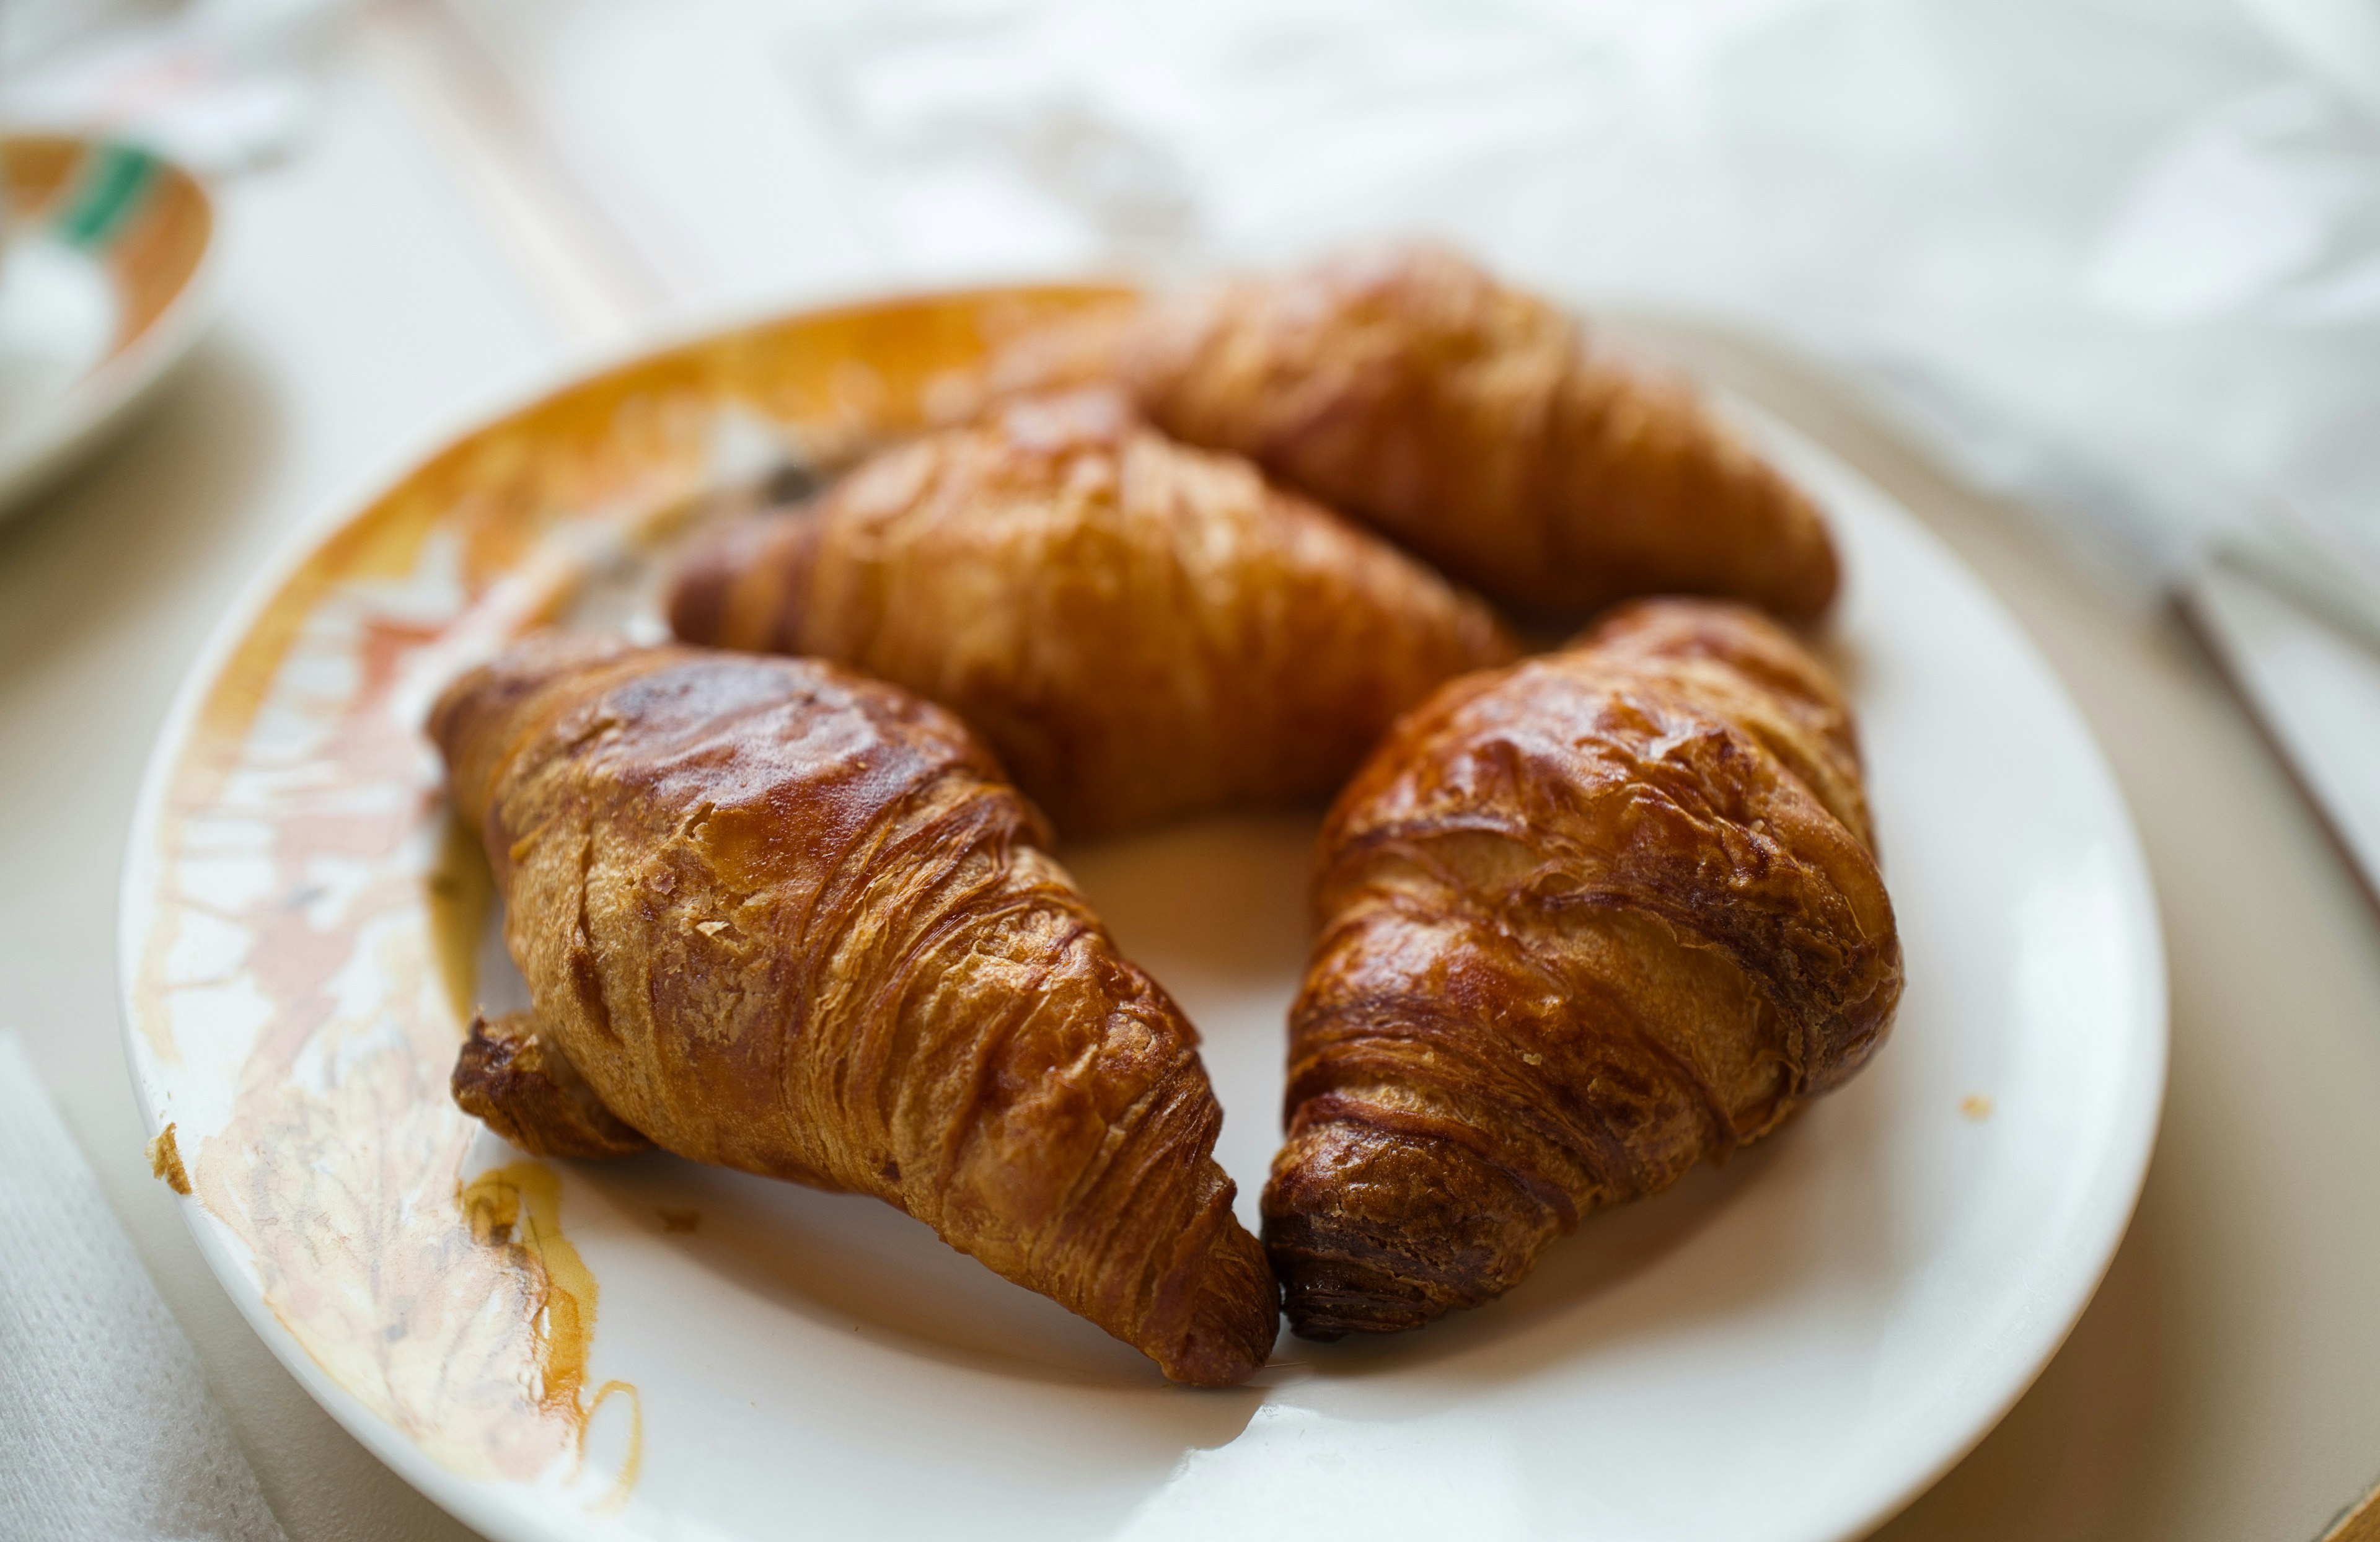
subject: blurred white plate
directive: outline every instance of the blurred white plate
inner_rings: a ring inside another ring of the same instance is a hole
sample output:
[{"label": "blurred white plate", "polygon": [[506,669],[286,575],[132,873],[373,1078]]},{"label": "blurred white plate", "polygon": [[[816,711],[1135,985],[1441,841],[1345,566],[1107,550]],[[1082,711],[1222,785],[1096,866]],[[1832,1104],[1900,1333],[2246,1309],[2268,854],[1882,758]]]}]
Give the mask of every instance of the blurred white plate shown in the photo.
[{"label": "blurred white plate", "polygon": [[0,139],[0,177],[5,177],[9,237],[0,255],[0,517],[5,517],[92,451],[187,352],[207,320],[213,212],[207,193],[188,173],[136,147],[30,133]]},{"label": "blurred white plate", "polygon": [[[1508,1299],[1413,1336],[1318,1347],[1288,1337],[1255,1386],[1212,1393],[1166,1387],[1139,1355],[956,1254],[887,1207],[652,1157],[609,1164],[530,1162],[456,1113],[443,1087],[464,1012],[518,988],[489,934],[484,870],[447,826],[419,716],[434,685],[526,616],[560,603],[580,623],[651,626],[652,537],[690,489],[745,475],[787,446],[907,417],[934,375],[1028,314],[1097,295],[1004,292],[798,319],[650,357],[572,387],[454,444],[288,565],[200,664],[158,750],[128,865],[123,937],[131,1062],[153,1125],[171,1125],[197,1194],[186,1213],[231,1295],[308,1389],[382,1458],[491,1537],[1609,1537],[1786,1542],[1854,1536],[1900,1506],[1982,1436],[2045,1364],[2087,1301],[2125,1228],[2155,1135],[2166,1052],[2164,976],[2155,906],[2123,803],[2074,709],[2004,612],[1911,516],[1819,452],[1774,429],[1769,440],[1832,512],[1851,577],[1833,647],[1858,703],[1910,981],[1895,1036],[1864,1076],[1774,1139],[1646,1204],[1590,1220]],[[1283,1017],[1304,959],[1310,818],[1226,818],[1064,854],[1126,948],[1167,984],[1203,1028],[1246,1220],[1279,1130]]]}]

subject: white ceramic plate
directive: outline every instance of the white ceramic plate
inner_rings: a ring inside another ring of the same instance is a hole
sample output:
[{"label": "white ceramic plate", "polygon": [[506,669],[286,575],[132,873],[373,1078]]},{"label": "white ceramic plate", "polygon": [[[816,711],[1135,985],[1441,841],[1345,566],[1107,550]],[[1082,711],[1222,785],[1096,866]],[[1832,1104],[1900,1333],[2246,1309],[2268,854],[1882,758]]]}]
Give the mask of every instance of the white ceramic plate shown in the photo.
[{"label": "white ceramic plate", "polygon": [[0,139],[0,176],[12,225],[0,261],[0,517],[6,517],[87,455],[142,402],[200,335],[212,312],[212,206],[205,189],[188,173],[141,149],[51,135],[21,134]]},{"label": "white ceramic plate", "polygon": [[[1506,1300],[1396,1341],[1316,1346],[1288,1337],[1254,1386],[1212,1393],[1167,1387],[1138,1354],[960,1256],[890,1208],[652,1157],[609,1164],[529,1162],[455,1112],[443,1090],[463,1008],[519,989],[487,932],[482,871],[449,832],[418,716],[435,681],[540,609],[650,627],[650,545],[689,490],[851,428],[901,420],[941,370],[1028,312],[1087,297],[1043,291],[947,299],[783,323],[638,361],[506,419],[433,458],[270,583],[198,671],[158,753],[128,868],[123,938],[132,1062],[140,1097],[196,1188],[186,1213],[225,1286],[285,1363],[348,1428],[440,1503],[492,1537],[1525,1537],[1815,1539],[1853,1536],[1900,1507],[1982,1436],[2055,1352],[2116,1248],[2142,1179],[2161,1099],[2166,1026],[2157,918],[2125,808],[2086,731],[2048,671],[1985,590],[1889,500],[1805,443],[1764,431],[1834,517],[1851,577],[1832,647],[1857,699],[1910,982],[1894,1037],[1861,1078],[1775,1138],[1645,1204],[1590,1220]],[[1202,1028],[1247,1221],[1278,1132],[1283,1016],[1304,960],[1309,817],[1220,819],[1063,854],[1125,947],[1173,991]]]}]

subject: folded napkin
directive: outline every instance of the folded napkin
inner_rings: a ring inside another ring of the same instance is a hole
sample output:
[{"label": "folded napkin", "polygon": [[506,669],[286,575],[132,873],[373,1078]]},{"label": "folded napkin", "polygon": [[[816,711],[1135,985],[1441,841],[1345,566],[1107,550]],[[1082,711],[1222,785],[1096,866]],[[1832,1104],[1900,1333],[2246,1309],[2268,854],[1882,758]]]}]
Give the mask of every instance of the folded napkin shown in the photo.
[{"label": "folded napkin", "polygon": [[192,1349],[161,1300],[14,1035],[0,1032],[0,1537],[75,1542],[285,1542],[208,1389]]}]

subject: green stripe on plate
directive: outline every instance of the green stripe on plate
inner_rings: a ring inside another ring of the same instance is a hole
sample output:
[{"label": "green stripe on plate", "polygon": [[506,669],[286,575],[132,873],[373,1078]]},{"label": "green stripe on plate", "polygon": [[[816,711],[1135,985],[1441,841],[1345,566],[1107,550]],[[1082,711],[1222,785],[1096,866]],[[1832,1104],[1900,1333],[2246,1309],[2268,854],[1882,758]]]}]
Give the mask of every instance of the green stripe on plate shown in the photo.
[{"label": "green stripe on plate", "polygon": [[160,166],[156,157],[132,146],[109,144],[95,147],[86,158],[77,187],[53,222],[59,238],[73,246],[94,250],[105,246],[122,228],[155,178]]}]

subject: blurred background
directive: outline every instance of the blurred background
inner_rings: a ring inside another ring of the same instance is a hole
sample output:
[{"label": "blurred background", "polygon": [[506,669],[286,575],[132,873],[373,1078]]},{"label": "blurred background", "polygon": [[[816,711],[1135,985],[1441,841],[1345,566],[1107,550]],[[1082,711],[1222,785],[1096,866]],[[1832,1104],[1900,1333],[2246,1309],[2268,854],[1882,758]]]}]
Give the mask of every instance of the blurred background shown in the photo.
[{"label": "blurred background", "polygon": [[[12,122],[106,127],[234,180],[334,159],[389,114],[533,307],[523,319],[566,346],[613,341],[646,323],[985,276],[1117,269],[1153,278],[1283,261],[1383,230],[1448,234],[1516,276],[1597,304],[1684,310],[1783,338],[1837,365],[1969,474],[2059,512],[2113,577],[2168,578],[2213,530],[2281,504],[2363,560],[2380,474],[2380,373],[2370,368],[2380,313],[2380,12],[2366,0],[1749,0],[1335,4],[1230,0],[1168,7],[1058,3],[835,4],[814,0],[10,0],[0,54],[0,113]],[[322,205],[318,217],[357,225],[372,215]]]},{"label": "blurred background", "polygon": [[[1062,0],[0,0],[0,124],[130,143],[200,175],[217,199],[201,341],[145,408],[79,470],[32,493],[0,537],[0,995],[183,1325],[291,1537],[462,1536],[315,1413],[228,1312],[141,1166],[113,1026],[112,880],[142,754],[197,642],[268,552],[482,412],[562,371],[662,334],[833,298],[1002,277],[1109,273],[1158,282],[1293,260],[1366,236],[1436,233],[1814,432],[1911,503],[2010,602],[2082,701],[2141,817],[2176,953],[2176,1066],[2166,1135],[2134,1235],[2075,1342],[2007,1427],[1895,1528],[1900,1536],[2315,1536],[2380,1475],[2380,1326],[2368,1305],[2380,1184],[2380,951],[2363,889],[2380,849],[2380,0],[1216,0],[1161,6]],[[0,273],[0,461],[51,412],[77,356],[71,304],[13,254]]]}]

